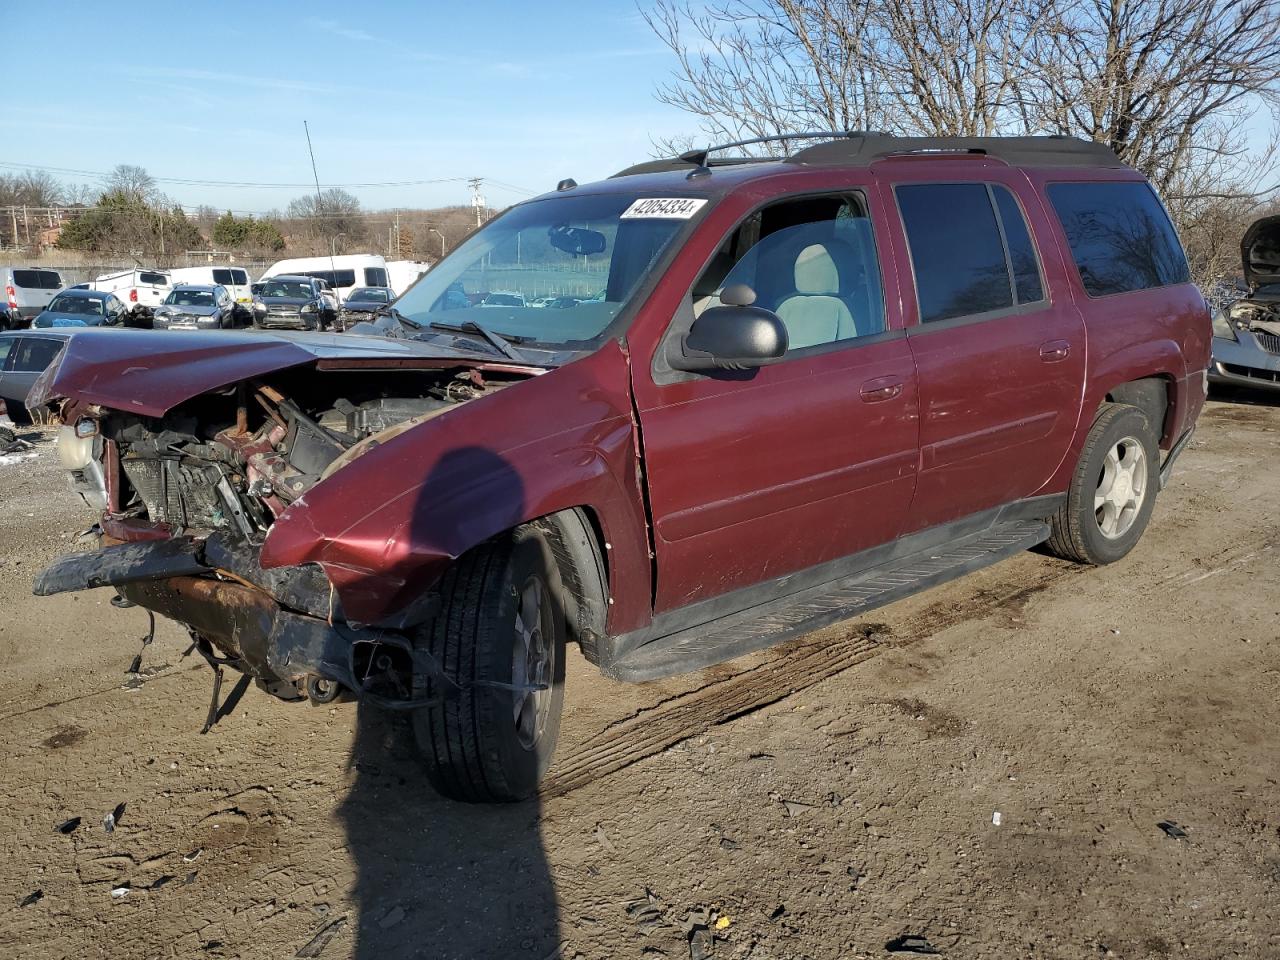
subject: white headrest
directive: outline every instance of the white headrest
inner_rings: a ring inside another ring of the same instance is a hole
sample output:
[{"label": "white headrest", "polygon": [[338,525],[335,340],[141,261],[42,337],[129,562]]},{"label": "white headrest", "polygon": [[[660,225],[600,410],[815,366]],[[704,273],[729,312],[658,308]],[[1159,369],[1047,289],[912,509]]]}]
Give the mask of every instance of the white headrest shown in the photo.
[{"label": "white headrest", "polygon": [[819,243],[815,243],[804,248],[797,257],[794,268],[795,289],[799,293],[809,295],[835,295],[839,293],[839,272],[833,259],[825,246]]}]

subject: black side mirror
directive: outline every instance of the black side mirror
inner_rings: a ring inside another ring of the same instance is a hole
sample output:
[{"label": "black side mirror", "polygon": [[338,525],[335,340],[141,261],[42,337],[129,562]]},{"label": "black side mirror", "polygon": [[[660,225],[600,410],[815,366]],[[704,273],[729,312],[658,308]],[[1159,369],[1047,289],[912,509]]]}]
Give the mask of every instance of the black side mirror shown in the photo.
[{"label": "black side mirror", "polygon": [[788,349],[788,334],[784,324],[774,312],[750,305],[755,301],[755,292],[745,285],[733,285],[722,292],[721,300],[728,305],[706,309],[693,324],[688,334],[684,337],[679,354],[668,359],[672,368],[688,371],[715,369],[744,370],[766,365],[782,357]]}]

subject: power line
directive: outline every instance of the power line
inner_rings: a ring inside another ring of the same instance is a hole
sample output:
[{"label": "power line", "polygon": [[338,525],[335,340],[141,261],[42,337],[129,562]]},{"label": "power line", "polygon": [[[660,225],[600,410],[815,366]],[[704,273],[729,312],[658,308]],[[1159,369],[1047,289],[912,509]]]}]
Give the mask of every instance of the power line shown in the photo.
[{"label": "power line", "polygon": [[[150,176],[155,182],[175,185],[264,189],[312,189],[313,183],[230,181]],[[466,183],[474,177],[448,177],[444,178],[392,181],[337,183],[321,184],[322,189],[341,188],[397,188],[454,183]],[[43,172],[65,176],[79,176],[105,178],[110,176],[108,172],[11,162],[0,162],[0,168],[18,170]],[[536,191],[487,178],[488,183],[509,191],[532,196]]]}]

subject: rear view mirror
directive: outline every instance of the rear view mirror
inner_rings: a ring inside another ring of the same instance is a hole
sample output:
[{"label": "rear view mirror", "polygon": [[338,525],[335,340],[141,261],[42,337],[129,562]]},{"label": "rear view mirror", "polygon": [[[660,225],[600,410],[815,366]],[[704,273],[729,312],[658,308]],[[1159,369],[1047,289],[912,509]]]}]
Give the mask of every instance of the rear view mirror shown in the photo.
[{"label": "rear view mirror", "polygon": [[608,244],[603,233],[587,229],[570,227],[564,224],[560,224],[549,229],[547,234],[552,247],[575,256],[587,256],[603,252]]},{"label": "rear view mirror", "polygon": [[771,363],[784,355],[789,347],[786,327],[777,315],[767,310],[747,305],[728,305],[707,309],[694,322],[689,332],[684,338],[679,354],[669,359],[671,366],[678,370],[695,371],[715,369],[746,370]]}]

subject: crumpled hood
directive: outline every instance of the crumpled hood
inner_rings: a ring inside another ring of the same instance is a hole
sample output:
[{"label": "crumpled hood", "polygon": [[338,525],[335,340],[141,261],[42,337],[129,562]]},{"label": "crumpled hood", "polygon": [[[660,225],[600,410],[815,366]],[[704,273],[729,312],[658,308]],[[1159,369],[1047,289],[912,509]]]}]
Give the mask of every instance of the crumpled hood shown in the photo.
[{"label": "crumpled hood", "polygon": [[353,363],[386,358],[409,366],[434,359],[472,364],[490,362],[494,358],[452,348],[442,341],[425,342],[406,339],[315,333],[235,333],[227,331],[190,332],[177,339],[165,332],[138,330],[87,331],[69,339],[66,347],[34,385],[26,403],[35,408],[56,399],[68,399],[148,416],[159,416],[180,403],[202,393],[280,370],[314,362]]},{"label": "crumpled hood", "polygon": [[165,304],[155,310],[156,315],[187,316],[213,316],[219,308],[213,305],[189,305]]},{"label": "crumpled hood", "polygon": [[1256,220],[1244,234],[1241,244],[1242,264],[1244,278],[1251,292],[1263,286],[1280,283],[1280,215],[1273,215]]}]

